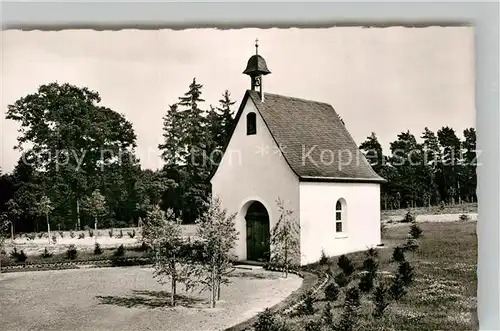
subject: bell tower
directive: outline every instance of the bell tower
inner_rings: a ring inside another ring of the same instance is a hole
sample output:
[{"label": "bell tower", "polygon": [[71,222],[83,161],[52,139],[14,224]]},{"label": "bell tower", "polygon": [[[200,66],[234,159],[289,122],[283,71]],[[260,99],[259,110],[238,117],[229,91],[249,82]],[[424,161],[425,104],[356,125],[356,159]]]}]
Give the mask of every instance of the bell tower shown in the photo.
[{"label": "bell tower", "polygon": [[262,78],[263,76],[271,73],[267,67],[267,65],[263,57],[258,54],[258,39],[256,39],[255,44],[256,54],[250,57],[248,61],[246,69],[243,73],[250,76],[251,80],[251,90],[258,91],[262,101],[264,101],[264,93],[262,85]]}]

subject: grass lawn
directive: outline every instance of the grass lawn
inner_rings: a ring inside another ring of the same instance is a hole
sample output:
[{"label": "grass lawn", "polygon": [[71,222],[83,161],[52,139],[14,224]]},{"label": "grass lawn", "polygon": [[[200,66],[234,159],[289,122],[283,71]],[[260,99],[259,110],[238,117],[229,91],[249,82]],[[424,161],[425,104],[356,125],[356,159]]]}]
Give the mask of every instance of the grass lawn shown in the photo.
[{"label": "grass lawn", "polygon": [[[356,330],[428,331],[433,330],[465,331],[478,330],[475,322],[477,281],[476,276],[477,255],[476,222],[423,223],[419,225],[423,231],[420,250],[414,253],[406,253],[407,259],[414,267],[415,276],[413,284],[409,286],[407,295],[398,302],[391,302],[382,319],[376,321],[370,314],[373,308],[371,302],[372,294],[362,296],[361,321]],[[409,225],[388,228],[383,240],[387,247],[379,249],[379,270],[384,272],[378,276],[388,279],[397,272],[397,265],[390,261],[393,247],[406,241]],[[316,312],[313,316],[286,317],[291,330],[304,330],[307,320],[319,319],[326,303],[320,294],[318,301],[313,304]],[[348,255],[358,268],[366,256],[362,252]],[[343,298],[342,293],[337,301],[332,304],[335,318],[340,315]],[[335,259],[330,260],[330,267],[335,275],[340,272]],[[353,280],[351,284],[356,284],[358,280]]]},{"label": "grass lawn", "polygon": [[275,305],[301,286],[302,279],[294,274],[283,280],[280,273],[257,271],[236,273],[232,279],[232,284],[222,287],[221,299],[215,308],[208,308],[208,293],[191,292],[187,294],[179,287],[179,307],[169,307],[169,284],[161,285],[152,277],[152,269],[140,267],[128,267],[126,268],[109,268],[13,273],[0,275],[0,309],[2,317],[2,330],[17,331],[57,331],[61,330],[84,331],[158,331],[203,331],[220,330],[241,322],[260,312],[266,307]]}]

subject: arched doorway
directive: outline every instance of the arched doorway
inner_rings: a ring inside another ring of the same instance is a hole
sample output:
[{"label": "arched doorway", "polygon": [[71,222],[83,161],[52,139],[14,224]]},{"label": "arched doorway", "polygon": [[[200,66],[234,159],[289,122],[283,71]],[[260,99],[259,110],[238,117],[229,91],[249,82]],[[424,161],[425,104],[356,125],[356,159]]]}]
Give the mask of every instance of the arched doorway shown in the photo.
[{"label": "arched doorway", "polygon": [[252,261],[269,261],[270,245],[270,230],[269,215],[264,205],[258,201],[254,201],[248,208],[245,218],[246,222],[246,236],[247,256],[247,260]]}]

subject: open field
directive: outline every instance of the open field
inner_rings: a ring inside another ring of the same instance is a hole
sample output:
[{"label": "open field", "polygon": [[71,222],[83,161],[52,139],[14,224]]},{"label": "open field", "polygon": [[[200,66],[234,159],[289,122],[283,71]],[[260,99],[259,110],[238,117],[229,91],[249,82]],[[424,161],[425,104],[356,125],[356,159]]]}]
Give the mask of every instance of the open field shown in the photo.
[{"label": "open field", "polygon": [[169,307],[169,285],[161,286],[152,276],[152,269],[139,267],[126,268],[113,268],[15,273],[0,275],[0,309],[2,313],[2,329],[12,331],[57,331],[61,330],[84,331],[141,331],[145,330],[184,331],[203,331],[220,330],[241,322],[284,299],[301,285],[302,279],[292,274],[286,279],[280,278],[281,274],[259,270],[243,273],[236,273],[232,279],[233,283],[222,288],[221,300],[214,309],[208,308],[208,293],[180,293],[179,307]]},{"label": "open field", "polygon": [[[445,223],[422,223],[423,235],[420,248],[415,254],[407,253],[407,260],[415,267],[415,281],[409,288],[406,296],[399,302],[392,302],[381,320],[376,320],[370,316],[372,306],[364,297],[362,301],[362,322],[357,330],[417,331],[428,330],[470,331],[478,329],[475,321],[477,280],[476,276],[477,256],[476,222],[447,222]],[[401,224],[401,226],[389,228],[384,238],[385,247],[379,250],[379,261],[381,274],[389,278],[396,273],[396,264],[389,262],[393,247],[405,242],[410,224]],[[288,321],[294,331],[304,330],[305,322],[311,319],[319,319],[325,303],[321,299],[314,304],[316,311],[314,316],[295,317]],[[365,257],[361,252],[349,255],[358,268]],[[340,270],[336,264],[337,259],[333,258],[329,264],[336,275]],[[342,301],[336,301],[334,307],[335,314],[340,314]]]},{"label": "open field", "polygon": [[[21,237],[16,236],[13,244],[10,238],[5,241],[5,249],[8,254],[15,246],[18,251],[22,250],[29,256],[38,256],[47,248],[49,252],[56,254],[65,252],[70,244],[75,245],[80,252],[92,252],[97,241],[102,248],[115,248],[121,245],[125,247],[130,247],[140,245],[142,240],[140,228],[124,228],[120,229],[113,229],[112,236],[109,233],[110,229],[99,229],[94,231],[94,236],[90,238],[89,231],[72,231],[74,236],[72,239],[70,231],[63,231],[61,236],[60,231],[51,231],[51,236],[56,235],[56,244],[51,239],[50,244],[46,231],[40,239],[38,235],[32,240],[27,238],[24,233]],[[193,225],[183,225],[182,227],[184,236],[194,236],[196,233],[196,227]],[[132,239],[128,233],[135,231],[135,235]],[[79,234],[84,234],[85,238],[79,239]]]},{"label": "open field", "polygon": [[[463,204],[445,205],[441,207],[439,206],[423,207],[411,208],[411,211],[416,215],[427,215],[450,214],[475,213],[477,213],[478,207],[477,203],[461,203]],[[410,209],[408,208],[401,208],[403,209],[390,210],[386,210],[382,211],[382,216],[394,216],[403,217],[405,213]]]}]

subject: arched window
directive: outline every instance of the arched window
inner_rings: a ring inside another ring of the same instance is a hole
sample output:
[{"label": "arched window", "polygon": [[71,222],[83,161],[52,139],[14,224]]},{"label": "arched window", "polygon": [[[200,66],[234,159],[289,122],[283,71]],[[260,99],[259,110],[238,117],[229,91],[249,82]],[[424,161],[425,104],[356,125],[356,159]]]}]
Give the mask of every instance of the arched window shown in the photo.
[{"label": "arched window", "polygon": [[335,233],[337,234],[346,232],[346,209],[345,200],[341,199],[340,199],[336,202],[335,213]]},{"label": "arched window", "polygon": [[253,112],[249,112],[246,117],[247,119],[247,135],[255,135],[256,133],[256,114]]}]

